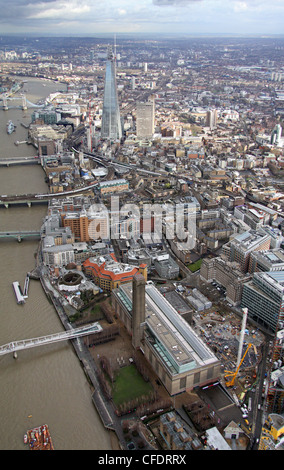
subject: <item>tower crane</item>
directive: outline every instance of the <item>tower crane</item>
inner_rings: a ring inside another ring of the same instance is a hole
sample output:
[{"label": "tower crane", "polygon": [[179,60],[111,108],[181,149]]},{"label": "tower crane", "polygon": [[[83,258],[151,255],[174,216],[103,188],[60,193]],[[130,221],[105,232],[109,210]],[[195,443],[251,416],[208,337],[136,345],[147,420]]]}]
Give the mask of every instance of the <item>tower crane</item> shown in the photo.
[{"label": "tower crane", "polygon": [[226,386],[229,387],[233,386],[238,373],[241,366],[250,348],[253,347],[256,355],[257,353],[257,351],[255,345],[251,343],[249,343],[245,352],[235,372],[225,370],[226,375],[224,375],[224,378],[230,377],[230,380],[226,381]]}]

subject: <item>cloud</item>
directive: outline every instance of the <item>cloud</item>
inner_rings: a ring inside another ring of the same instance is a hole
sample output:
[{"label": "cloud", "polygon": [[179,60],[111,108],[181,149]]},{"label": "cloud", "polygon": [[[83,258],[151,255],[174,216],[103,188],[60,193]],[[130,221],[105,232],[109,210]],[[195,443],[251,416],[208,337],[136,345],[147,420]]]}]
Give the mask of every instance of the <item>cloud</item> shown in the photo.
[{"label": "cloud", "polygon": [[81,1],[71,0],[65,1],[60,0],[51,2],[49,7],[43,2],[39,2],[36,6],[35,11],[33,11],[26,17],[33,19],[51,19],[55,20],[58,19],[65,19],[78,18],[86,13],[90,12],[90,6]]},{"label": "cloud", "polygon": [[118,14],[122,16],[122,15],[126,15],[127,13],[128,12],[124,9],[119,8],[118,10]]},{"label": "cloud", "polygon": [[[206,2],[206,0],[152,0],[152,4],[158,6],[184,6],[196,3],[206,3],[211,4],[217,6],[222,7],[222,2],[224,9],[232,4],[233,8],[242,11],[248,9],[249,7],[253,7],[257,8],[260,6],[265,6],[269,7],[267,0],[248,0],[244,1],[240,0],[232,0],[226,3],[225,0],[209,0]],[[277,5],[283,5],[283,0],[272,0],[271,3]]]},{"label": "cloud", "polygon": [[197,33],[236,33],[240,31],[249,33],[253,32],[266,33],[283,33],[283,28],[280,23],[284,13],[284,0],[278,0],[251,0],[129,0],[83,0],[0,0],[0,16],[1,34],[9,33],[34,32],[60,34],[92,34],[98,32],[136,32]]},{"label": "cloud", "polygon": [[184,6],[191,3],[201,2],[205,0],[152,0],[154,5],[161,6],[176,6],[181,5],[179,6]]},{"label": "cloud", "polygon": [[39,2],[35,0],[15,0],[8,2],[5,0],[0,0],[1,19],[6,18],[16,19],[18,17],[26,17],[28,12],[28,11],[32,10],[36,8],[38,4],[46,6],[45,5],[50,3],[54,3],[54,0],[43,0]]},{"label": "cloud", "polygon": [[7,19],[13,24],[22,19],[26,20],[47,19],[69,18],[71,17],[80,16],[90,11],[90,7],[85,0],[43,0],[39,1],[35,0],[13,0],[9,2],[4,0],[0,0],[0,10],[1,8],[0,22],[4,23]]},{"label": "cloud", "polygon": [[234,6],[234,10],[235,12],[239,12],[246,11],[248,9],[248,5],[247,2],[239,1],[237,1]]}]

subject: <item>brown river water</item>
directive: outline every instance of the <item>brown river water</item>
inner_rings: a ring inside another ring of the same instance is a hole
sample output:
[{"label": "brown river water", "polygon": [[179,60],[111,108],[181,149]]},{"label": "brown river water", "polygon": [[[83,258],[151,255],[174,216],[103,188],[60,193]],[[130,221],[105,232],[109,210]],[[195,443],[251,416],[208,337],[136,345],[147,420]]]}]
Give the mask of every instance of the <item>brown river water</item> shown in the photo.
[{"label": "brown river water", "polygon": [[[14,359],[12,354],[0,356],[0,450],[20,450],[29,448],[22,442],[26,429],[48,423],[55,450],[111,450],[111,435],[103,426],[91,399],[91,391],[85,375],[71,344],[66,341],[18,352],[18,358]],[[29,297],[24,305],[17,304],[12,285],[12,281],[19,281],[23,288],[26,273],[35,267],[35,254],[38,243],[33,241],[9,242],[0,241],[0,345],[16,340],[33,338],[63,331],[63,327],[53,307],[47,299],[38,281],[30,280]],[[36,149],[26,144],[16,146],[13,142],[26,140],[28,130],[21,126],[21,122],[28,124],[33,110],[10,109],[6,111],[0,110],[0,159],[24,156],[37,155]],[[47,186],[44,180],[44,172],[40,166],[23,166],[17,167],[0,168],[0,194],[17,194],[47,192]],[[48,207],[44,206],[0,208],[0,231],[23,229],[39,230]],[[66,89],[65,85],[28,77],[24,88],[28,99],[34,103],[53,92]],[[6,131],[6,123],[10,119],[17,125],[16,131],[9,136]],[[14,101],[14,106],[22,103]]]}]

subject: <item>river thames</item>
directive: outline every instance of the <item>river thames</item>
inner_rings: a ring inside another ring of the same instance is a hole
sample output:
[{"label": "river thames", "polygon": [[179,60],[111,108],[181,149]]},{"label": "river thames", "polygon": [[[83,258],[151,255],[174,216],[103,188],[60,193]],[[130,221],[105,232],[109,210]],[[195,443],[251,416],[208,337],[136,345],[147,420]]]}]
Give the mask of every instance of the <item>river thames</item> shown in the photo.
[{"label": "river thames", "polygon": [[[14,359],[12,354],[0,357],[0,405],[1,411],[0,450],[17,450],[28,449],[23,440],[24,433],[30,428],[48,423],[55,450],[110,450],[112,438],[110,433],[103,426],[91,399],[91,391],[85,375],[71,344],[66,341],[59,343],[19,352],[18,359]],[[0,242],[1,259],[0,284],[1,305],[0,310],[1,323],[0,334],[0,345],[16,340],[33,338],[63,331],[63,327],[54,308],[47,299],[39,281],[30,280],[29,297],[24,305],[17,304],[12,286],[12,281],[19,281],[23,288],[26,273],[35,267],[35,254],[39,243],[31,241]],[[0,159],[23,156],[37,155],[37,151],[33,146],[25,144],[17,146],[13,142],[26,140],[28,131],[21,123],[28,125],[33,110],[10,109],[6,111],[0,110]],[[44,192],[48,191],[41,166],[29,166],[0,168],[0,194],[18,194]],[[0,209],[0,231],[23,229],[39,230],[47,210],[47,206],[13,207]],[[34,104],[54,91],[66,91],[66,85],[33,78],[26,78],[24,88],[28,100]],[[16,131],[9,136],[6,131],[6,122],[11,119],[17,125]],[[14,106],[22,103],[14,101]]]}]

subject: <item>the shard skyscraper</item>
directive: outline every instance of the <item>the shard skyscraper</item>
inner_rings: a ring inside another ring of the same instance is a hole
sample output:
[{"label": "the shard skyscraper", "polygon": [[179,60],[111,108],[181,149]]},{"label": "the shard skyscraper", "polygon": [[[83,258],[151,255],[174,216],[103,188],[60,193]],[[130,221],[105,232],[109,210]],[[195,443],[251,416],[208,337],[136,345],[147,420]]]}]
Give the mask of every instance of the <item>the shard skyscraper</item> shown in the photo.
[{"label": "the shard skyscraper", "polygon": [[106,65],[104,95],[102,118],[101,137],[103,139],[116,140],[121,139],[122,135],[122,130],[119,107],[117,90],[116,77],[115,57],[114,57],[111,48],[108,52],[108,57]]}]

